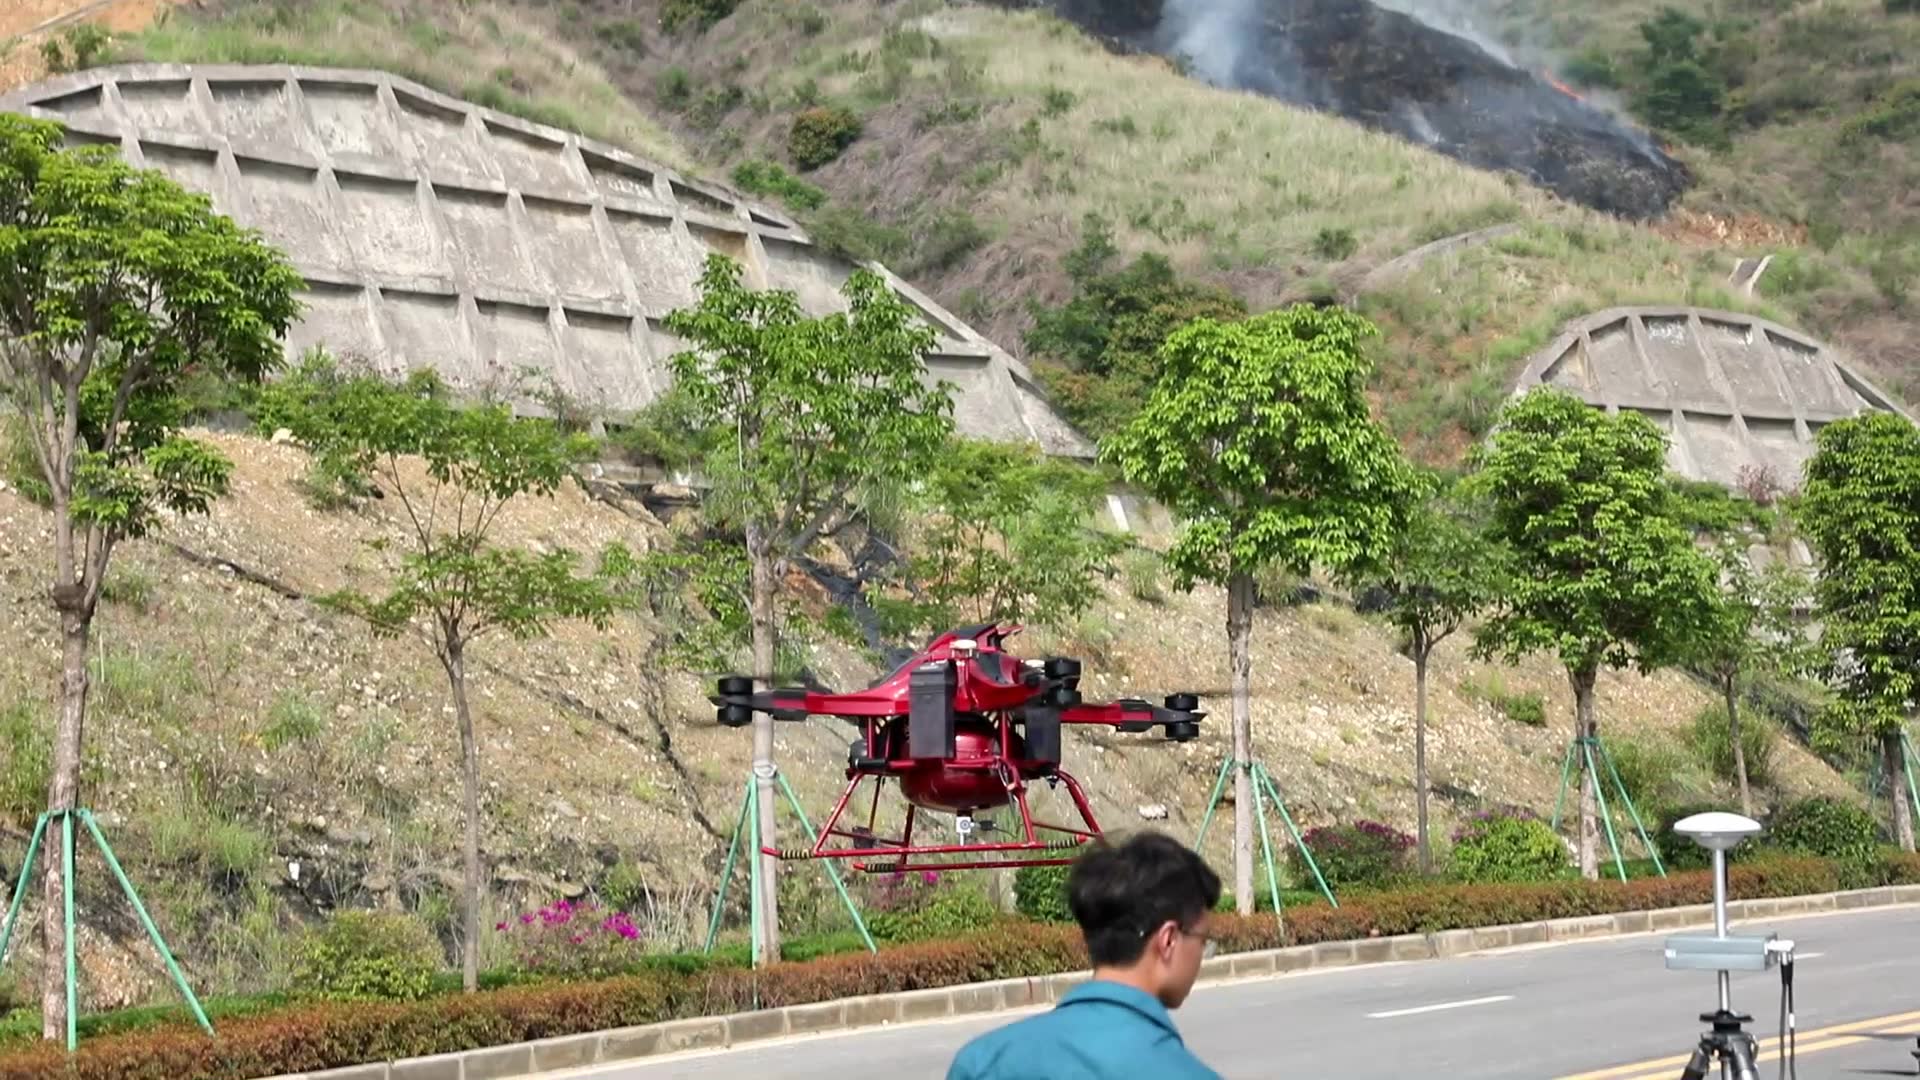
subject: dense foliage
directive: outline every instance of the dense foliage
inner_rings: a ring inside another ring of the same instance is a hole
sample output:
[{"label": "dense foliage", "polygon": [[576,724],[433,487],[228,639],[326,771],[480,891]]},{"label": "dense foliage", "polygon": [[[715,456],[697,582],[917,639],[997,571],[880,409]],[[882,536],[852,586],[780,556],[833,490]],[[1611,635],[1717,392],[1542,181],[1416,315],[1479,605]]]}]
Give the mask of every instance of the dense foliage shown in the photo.
[{"label": "dense foliage", "polygon": [[1568,865],[1568,853],[1560,838],[1530,810],[1508,807],[1478,812],[1457,828],[1453,835],[1449,869],[1454,878],[1470,883],[1525,882],[1557,877]]},{"label": "dense foliage", "polygon": [[1081,430],[1097,440],[1121,429],[1143,407],[1160,374],[1159,348],[1172,332],[1196,317],[1233,320],[1247,315],[1245,306],[1231,294],[1219,288],[1181,279],[1164,256],[1146,252],[1120,268],[1113,265],[1118,256],[1108,224],[1095,213],[1084,219],[1082,244],[1063,261],[1076,293],[1062,306],[1030,305],[1033,324],[1024,339],[1037,373],[1055,406]]},{"label": "dense foliage", "polygon": [[1869,813],[1853,802],[1830,796],[1814,796],[1788,805],[1775,814],[1769,826],[1768,839],[1771,844],[1785,850],[1824,858],[1851,865],[1863,865],[1873,860],[1881,831]]},{"label": "dense foliage", "polygon": [[[1327,884],[1336,891],[1348,888],[1380,888],[1405,878],[1411,869],[1409,864],[1414,845],[1414,837],[1379,822],[1361,820],[1354,823],[1315,827],[1302,834],[1305,843]],[[1305,884],[1313,881],[1312,871],[1300,847],[1296,845],[1288,849],[1287,857],[1292,881]]]},{"label": "dense foliage", "polygon": [[857,139],[861,132],[861,122],[849,109],[837,106],[815,106],[803,110],[795,116],[790,129],[788,148],[794,162],[803,171],[815,169],[832,161]]},{"label": "dense foliage", "polygon": [[294,983],[297,992],[324,999],[354,1001],[409,1001],[427,997],[445,957],[428,927],[415,915],[397,912],[351,911],[339,913],[313,932],[301,947]]}]

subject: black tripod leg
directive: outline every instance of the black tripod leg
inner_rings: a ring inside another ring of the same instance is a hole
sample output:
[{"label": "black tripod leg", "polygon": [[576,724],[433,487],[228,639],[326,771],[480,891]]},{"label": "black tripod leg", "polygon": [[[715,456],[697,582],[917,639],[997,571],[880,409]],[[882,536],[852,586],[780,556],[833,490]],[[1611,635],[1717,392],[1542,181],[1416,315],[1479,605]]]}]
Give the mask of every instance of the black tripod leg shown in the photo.
[{"label": "black tripod leg", "polygon": [[1681,1075],[1683,1080],[1705,1080],[1712,1063],[1712,1051],[1710,1038],[1703,1038],[1692,1054]]},{"label": "black tripod leg", "polygon": [[1727,1052],[1732,1056],[1735,1068],[1734,1073],[1736,1080],[1758,1080],[1755,1058],[1755,1045],[1751,1037],[1744,1035],[1728,1040]]}]

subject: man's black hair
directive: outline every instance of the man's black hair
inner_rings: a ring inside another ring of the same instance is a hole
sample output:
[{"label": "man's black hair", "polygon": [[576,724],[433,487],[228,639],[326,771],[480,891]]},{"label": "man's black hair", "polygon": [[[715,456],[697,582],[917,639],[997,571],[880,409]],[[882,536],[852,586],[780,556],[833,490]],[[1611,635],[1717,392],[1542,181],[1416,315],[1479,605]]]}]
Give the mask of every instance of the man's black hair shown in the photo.
[{"label": "man's black hair", "polygon": [[1069,874],[1067,888],[1069,906],[1084,935],[1094,965],[1124,967],[1136,962],[1145,950],[1147,937],[1170,919],[1191,930],[1216,903],[1221,893],[1221,880],[1196,853],[1169,836],[1145,830],[1118,844],[1102,839],[1079,857]]}]

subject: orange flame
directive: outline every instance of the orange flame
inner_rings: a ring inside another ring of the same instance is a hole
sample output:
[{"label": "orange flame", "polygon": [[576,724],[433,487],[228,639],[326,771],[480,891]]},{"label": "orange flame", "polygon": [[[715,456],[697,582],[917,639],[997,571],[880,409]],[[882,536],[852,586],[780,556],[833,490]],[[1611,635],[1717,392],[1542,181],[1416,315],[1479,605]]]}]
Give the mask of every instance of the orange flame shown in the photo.
[{"label": "orange flame", "polygon": [[1584,101],[1584,97],[1555,77],[1549,70],[1542,69],[1540,73],[1543,79],[1551,86],[1560,92],[1577,101]]}]

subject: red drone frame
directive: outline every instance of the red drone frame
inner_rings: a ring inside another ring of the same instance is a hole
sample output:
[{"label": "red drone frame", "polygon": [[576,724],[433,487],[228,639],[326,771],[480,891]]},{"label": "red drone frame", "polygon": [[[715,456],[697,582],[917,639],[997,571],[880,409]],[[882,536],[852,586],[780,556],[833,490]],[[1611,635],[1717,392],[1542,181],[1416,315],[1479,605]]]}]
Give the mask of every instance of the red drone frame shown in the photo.
[{"label": "red drone frame", "polygon": [[[1142,733],[1161,725],[1168,739],[1183,742],[1199,737],[1198,697],[1187,693],[1167,695],[1164,708],[1134,698],[1103,704],[1083,704],[1078,688],[1082,665],[1070,657],[1024,660],[1005,651],[1001,644],[1022,627],[992,623],[946,632],[867,690],[837,695],[790,688],[756,693],[750,679],[734,675],[719,680],[715,703],[720,724],[741,728],[763,711],[778,720],[799,721],[816,716],[837,716],[859,725],[864,733],[849,746],[846,788],[810,851],[763,848],[763,853],[786,859],[845,858],[855,870],[877,873],[924,869],[953,870],[1065,864],[1073,851],[1101,834],[1080,783],[1060,768],[1063,724],[1105,725],[1126,733]],[[1028,783],[1065,784],[1085,828],[1035,821],[1027,801]],[[1023,838],[995,843],[970,841],[973,813],[1011,804],[1020,812]],[[961,843],[914,845],[911,838],[917,810],[954,813]],[[903,832],[899,839],[875,835],[881,789],[889,778],[897,781],[908,804]],[[875,780],[867,825],[841,827],[841,818],[861,783]],[[972,861],[912,862],[918,856],[987,855]]]}]

